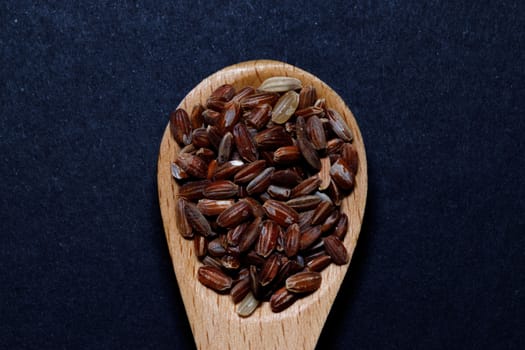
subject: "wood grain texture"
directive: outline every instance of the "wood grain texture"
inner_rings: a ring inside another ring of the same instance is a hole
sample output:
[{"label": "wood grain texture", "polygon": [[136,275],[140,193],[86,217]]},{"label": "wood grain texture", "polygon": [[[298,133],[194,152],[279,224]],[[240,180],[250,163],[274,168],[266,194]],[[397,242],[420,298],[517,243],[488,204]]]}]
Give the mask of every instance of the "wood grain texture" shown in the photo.
[{"label": "wood grain texture", "polygon": [[[201,285],[197,279],[197,271],[200,264],[194,255],[193,242],[185,239],[177,232],[175,212],[175,208],[178,186],[171,176],[170,164],[174,161],[179,148],[167,127],[161,143],[158,164],[158,189],[160,205],[166,236],[177,280],[196,344],[198,349],[314,349],[323,326],[349,265],[337,266],[333,264],[322,272],[323,283],[318,291],[300,300],[282,313],[272,313],[268,303],[264,303],[250,318],[241,318],[235,312],[235,307],[229,296],[219,295]],[[339,111],[347,122],[354,134],[354,144],[359,155],[359,168],[354,192],[343,201],[342,208],[349,216],[349,232],[343,241],[351,257],[357,242],[364,213],[367,191],[367,167],[365,149],[361,134],[353,114],[340,97],[329,86],[313,75],[296,67],[282,62],[266,60],[255,60],[241,63],[227,67],[206,78],[190,92],[179,105],[189,112],[197,102],[203,103],[215,88],[225,83],[231,84],[238,89],[247,85],[258,87],[262,81],[271,76],[283,75],[297,77],[305,85],[312,84],[316,89],[319,97],[326,98],[327,105]]]}]

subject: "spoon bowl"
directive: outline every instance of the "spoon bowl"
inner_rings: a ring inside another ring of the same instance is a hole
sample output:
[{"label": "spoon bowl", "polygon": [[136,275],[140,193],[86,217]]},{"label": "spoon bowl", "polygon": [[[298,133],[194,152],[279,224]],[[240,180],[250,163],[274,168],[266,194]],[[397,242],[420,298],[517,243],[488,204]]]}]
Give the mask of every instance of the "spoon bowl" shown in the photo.
[{"label": "spoon bowl", "polygon": [[[198,268],[202,265],[194,255],[193,242],[182,237],[177,230],[175,211],[178,187],[171,175],[171,165],[180,149],[171,134],[168,125],[162,138],[158,162],[158,192],[165,233],[178,284],[197,348],[202,349],[314,349],[333,302],[350,264],[339,266],[332,264],[321,273],[323,281],[319,290],[312,294],[300,299],[287,309],[279,313],[273,313],[266,301],[249,317],[241,318],[235,312],[235,306],[228,295],[221,295],[201,285],[197,278]],[[318,96],[326,99],[327,106],[336,109],[343,116],[353,133],[355,146],[359,157],[359,170],[356,176],[354,191],[344,199],[341,208],[348,216],[349,222],[348,232],[344,240],[344,244],[351,258],[356,245],[360,230],[364,213],[367,190],[367,167],[365,149],[361,134],[353,114],[336,92],[317,77],[294,66],[282,62],[267,60],[255,60],[232,65],[217,72],[206,78],[187,94],[178,107],[183,108],[189,112],[196,103],[204,103],[207,97],[219,86],[226,83],[231,84],[237,89],[247,86],[257,87],[266,79],[272,76],[292,76],[302,81],[303,86],[312,85],[316,88]]]}]

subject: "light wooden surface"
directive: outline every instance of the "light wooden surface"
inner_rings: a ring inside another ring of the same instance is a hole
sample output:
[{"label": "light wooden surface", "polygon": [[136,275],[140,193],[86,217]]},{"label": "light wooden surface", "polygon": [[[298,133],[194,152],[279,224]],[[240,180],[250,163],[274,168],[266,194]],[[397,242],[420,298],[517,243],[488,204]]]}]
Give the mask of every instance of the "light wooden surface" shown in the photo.
[{"label": "light wooden surface", "polygon": [[[326,319],[349,265],[341,266],[332,265],[322,272],[323,283],[320,290],[298,301],[288,309],[280,313],[272,313],[267,302],[258,308],[253,315],[248,318],[239,317],[229,296],[219,295],[201,285],[197,279],[197,271],[200,264],[194,256],[192,241],[183,239],[177,231],[175,212],[175,202],[178,191],[178,186],[171,176],[170,163],[174,160],[179,149],[167,127],[162,139],[158,162],[158,192],[165,232],[177,280],[196,344],[198,349],[314,349]],[[367,190],[367,165],[363,140],[354,116],[339,96],[328,86],[315,76],[296,67],[282,62],[263,60],[255,60],[241,63],[227,67],[206,78],[186,96],[179,106],[190,112],[194,104],[199,102],[203,103],[215,88],[227,82],[238,88],[248,85],[258,87],[263,80],[271,76],[292,76],[301,80],[304,85],[312,84],[316,89],[319,97],[326,98],[327,105],[339,111],[347,121],[354,134],[354,143],[359,155],[359,168],[354,192],[344,200],[342,207],[349,217],[349,231],[344,241],[351,257],[356,245],[361,226],[365,206]]]}]

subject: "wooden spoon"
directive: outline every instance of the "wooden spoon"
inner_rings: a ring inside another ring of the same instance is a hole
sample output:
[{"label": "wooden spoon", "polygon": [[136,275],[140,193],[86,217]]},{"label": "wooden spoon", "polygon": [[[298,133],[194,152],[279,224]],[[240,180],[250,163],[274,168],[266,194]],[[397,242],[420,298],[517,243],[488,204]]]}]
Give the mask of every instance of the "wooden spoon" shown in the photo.
[{"label": "wooden spoon", "polygon": [[[179,148],[171,135],[168,125],[164,133],[160,148],[158,163],[158,188],[160,205],[167,241],[177,280],[195,341],[198,349],[314,349],[328,314],[348,268],[348,264],[343,266],[331,265],[322,272],[323,281],[320,290],[296,302],[282,313],[274,313],[270,310],[269,303],[263,303],[249,318],[241,318],[235,312],[235,306],[228,295],[219,295],[198,283],[197,274],[200,264],[194,255],[193,242],[185,239],[178,233],[176,225],[175,206],[178,186],[171,175],[170,165],[175,159]],[[364,145],[360,131],[352,113],[341,98],[325,83],[313,75],[294,66],[282,62],[267,60],[255,60],[232,65],[217,72],[205,79],[190,92],[178,106],[190,112],[195,103],[204,103],[207,97],[219,86],[226,83],[232,84],[236,89],[246,86],[258,87],[266,78],[273,76],[291,76],[300,79],[304,86],[312,84],[316,89],[318,96],[325,98],[328,106],[339,111],[346,120],[354,135],[354,143],[359,156],[359,167],[354,191],[342,202],[342,208],[349,217],[349,229],[344,241],[350,257],[354,251],[362,222],[365,206],[367,190],[367,165]]]}]

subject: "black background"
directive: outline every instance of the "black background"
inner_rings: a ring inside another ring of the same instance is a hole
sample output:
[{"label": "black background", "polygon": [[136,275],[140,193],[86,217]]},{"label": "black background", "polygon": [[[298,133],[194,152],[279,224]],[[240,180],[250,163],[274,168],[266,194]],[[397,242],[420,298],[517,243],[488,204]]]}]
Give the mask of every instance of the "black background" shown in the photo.
[{"label": "black background", "polygon": [[365,141],[369,168],[369,193],[363,230],[349,271],[319,342],[319,349],[395,349],[523,349],[525,345],[525,192],[523,176],[525,165],[525,7],[521,1],[399,1],[247,2],[183,1],[117,2],[3,1],[0,10],[0,349],[116,348],[191,349],[194,345],[168,254],[157,200],[156,163],[161,138],[170,112],[193,86],[216,70],[241,61],[262,58],[282,60],[313,73],[333,87],[354,111]]}]

